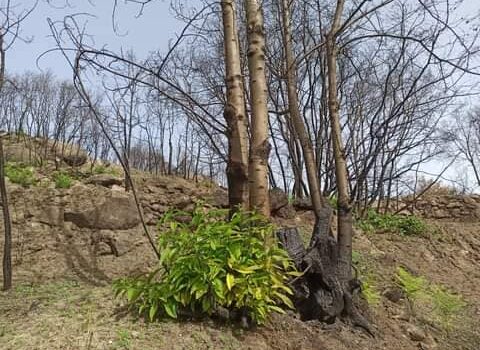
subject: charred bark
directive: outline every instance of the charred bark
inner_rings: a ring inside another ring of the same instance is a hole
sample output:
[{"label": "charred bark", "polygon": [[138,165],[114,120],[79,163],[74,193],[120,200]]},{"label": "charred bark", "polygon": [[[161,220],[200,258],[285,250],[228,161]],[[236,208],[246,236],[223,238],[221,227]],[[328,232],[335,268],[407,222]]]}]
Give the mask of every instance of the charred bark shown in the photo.
[{"label": "charred bark", "polygon": [[292,284],[295,293],[294,298],[294,304],[302,320],[319,320],[329,324],[333,323],[338,319],[351,322],[354,326],[360,327],[373,336],[369,323],[360,313],[354,302],[354,298],[361,288],[361,283],[356,277],[345,280],[341,277],[343,267],[341,262],[337,240],[329,233],[332,208],[325,208],[322,213],[322,217],[316,223],[309,247],[306,249],[297,228],[283,229],[276,233],[282,245],[294,262],[299,270],[304,272],[303,276],[294,280]]}]

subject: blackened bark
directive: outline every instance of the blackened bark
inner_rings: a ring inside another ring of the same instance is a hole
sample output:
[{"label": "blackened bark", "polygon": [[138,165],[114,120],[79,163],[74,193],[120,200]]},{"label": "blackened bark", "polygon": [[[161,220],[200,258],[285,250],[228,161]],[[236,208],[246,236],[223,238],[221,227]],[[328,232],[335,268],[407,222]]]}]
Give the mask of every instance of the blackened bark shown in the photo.
[{"label": "blackened bark", "polygon": [[309,247],[306,249],[298,230],[294,228],[279,230],[277,235],[282,245],[294,262],[299,270],[304,272],[302,277],[295,279],[292,283],[295,294],[294,303],[303,321],[316,319],[328,323],[333,323],[339,318],[352,321],[353,325],[362,328],[373,336],[368,322],[359,312],[354,302],[354,295],[360,290],[361,284],[359,280],[355,278],[344,280],[343,267],[339,252],[337,240],[330,233],[331,208],[325,208],[321,218],[317,221]]},{"label": "blackened bark", "polygon": [[4,159],[3,146],[1,136],[0,137],[0,198],[2,203],[2,207],[4,223],[5,239],[4,244],[3,267],[3,290],[7,290],[11,289],[12,285],[12,273],[11,252],[12,240],[11,225],[9,209],[6,188],[5,182]]}]

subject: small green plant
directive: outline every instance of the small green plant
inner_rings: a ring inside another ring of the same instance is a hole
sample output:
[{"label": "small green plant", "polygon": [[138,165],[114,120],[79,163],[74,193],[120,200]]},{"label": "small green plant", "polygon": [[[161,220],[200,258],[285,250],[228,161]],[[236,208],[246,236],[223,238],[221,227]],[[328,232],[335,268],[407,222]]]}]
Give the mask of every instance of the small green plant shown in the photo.
[{"label": "small green plant", "polygon": [[73,181],[72,177],[68,174],[64,172],[59,172],[54,175],[55,187],[58,188],[63,189],[67,189],[71,187],[73,183]]},{"label": "small green plant", "polygon": [[7,163],[5,167],[5,174],[8,179],[13,183],[15,183],[27,188],[33,185],[37,182],[34,175],[34,168],[30,166],[26,166],[22,164]]},{"label": "small green plant", "polygon": [[456,322],[465,311],[467,305],[461,296],[453,293],[444,287],[427,281],[423,276],[415,276],[402,267],[399,267],[395,276],[398,283],[412,304],[416,304],[417,307],[423,309],[426,317],[439,324],[448,331],[454,327]]},{"label": "small green plant", "polygon": [[[161,253],[160,266],[157,270],[144,277],[122,279],[115,282],[114,289],[117,295],[125,295],[130,305],[141,313],[147,313],[151,320],[163,316],[177,318],[180,311],[196,314],[211,315],[220,307],[246,315],[259,324],[264,323],[271,311],[284,312],[284,307],[294,308],[290,297],[293,293],[287,283],[290,278],[299,274],[285,251],[279,247],[275,240],[274,227],[258,216],[250,213],[237,212],[228,220],[228,212],[224,210],[216,210],[206,211],[198,205],[192,213],[174,211],[167,213],[161,220],[160,227],[164,229],[158,242]],[[185,223],[186,215],[190,220]]]},{"label": "small green plant", "polygon": [[131,335],[129,331],[125,329],[119,329],[117,332],[117,339],[115,343],[116,347],[117,347],[121,349],[130,349],[131,345]]},{"label": "small green plant", "polygon": [[330,205],[333,209],[337,209],[338,205],[338,199],[336,195],[330,195],[332,196],[328,197],[328,201]]},{"label": "small green plant", "polygon": [[413,215],[405,216],[389,213],[380,213],[374,210],[368,210],[364,218],[361,218],[358,222],[358,227],[364,231],[369,233],[378,232],[395,232],[405,236],[420,235],[428,231],[428,225],[421,219]]}]

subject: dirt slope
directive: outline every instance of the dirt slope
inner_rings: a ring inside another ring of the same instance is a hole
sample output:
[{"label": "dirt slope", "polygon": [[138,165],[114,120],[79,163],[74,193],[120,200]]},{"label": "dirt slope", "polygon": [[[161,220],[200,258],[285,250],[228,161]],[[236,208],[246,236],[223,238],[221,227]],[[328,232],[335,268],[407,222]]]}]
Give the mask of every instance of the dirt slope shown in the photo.
[{"label": "dirt slope", "polygon": [[[420,237],[405,237],[394,234],[356,234],[354,250],[359,272],[367,277],[374,287],[379,300],[369,308],[369,317],[377,331],[374,338],[340,323],[328,326],[315,322],[304,323],[296,319],[294,315],[275,315],[267,326],[247,331],[209,321],[173,322],[147,324],[123,312],[121,302],[113,299],[109,283],[114,278],[147,270],[155,261],[139,226],[123,229],[98,229],[90,227],[80,227],[69,221],[45,220],[45,209],[52,203],[67,210],[73,191],[34,188],[26,190],[10,185],[10,191],[14,208],[15,270],[15,288],[10,292],[0,294],[0,349],[247,349],[314,349],[337,350],[458,349],[479,350],[480,334],[474,326],[480,324],[480,223],[474,219],[469,222],[448,218],[431,222],[437,229],[431,234]],[[434,283],[462,296],[468,305],[462,318],[455,320],[455,325],[446,330],[423,315],[421,307],[411,303],[399,292],[394,276],[399,266]],[[146,206],[150,230],[154,233],[156,217],[170,206],[189,208],[193,198],[218,202],[219,190],[207,184],[199,185],[172,178],[141,181],[142,200]],[[307,233],[311,226],[311,213],[299,211],[293,219],[279,219],[279,224],[300,225]],[[97,197],[115,189],[82,184],[76,184],[95,192]],[[114,241],[116,252],[108,243]]]}]

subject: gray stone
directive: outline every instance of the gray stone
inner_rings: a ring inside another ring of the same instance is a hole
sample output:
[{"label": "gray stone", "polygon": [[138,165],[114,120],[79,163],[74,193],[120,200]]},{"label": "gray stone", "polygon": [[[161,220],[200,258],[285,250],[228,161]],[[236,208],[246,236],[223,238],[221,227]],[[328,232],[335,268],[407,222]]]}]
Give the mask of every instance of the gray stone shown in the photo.
[{"label": "gray stone", "polygon": [[99,175],[94,175],[88,178],[86,182],[87,184],[91,184],[106,187],[117,186],[121,186],[123,183],[123,179],[122,179],[110,174],[97,174]]},{"label": "gray stone", "polygon": [[416,341],[420,342],[425,340],[426,338],[426,333],[420,328],[414,325],[409,325],[406,330],[408,335],[412,341]]},{"label": "gray stone", "polygon": [[98,229],[123,230],[133,228],[139,224],[140,220],[134,199],[130,194],[98,188],[90,188],[86,186],[73,186],[70,197],[64,213],[64,220],[73,223],[78,227],[83,228]]}]

